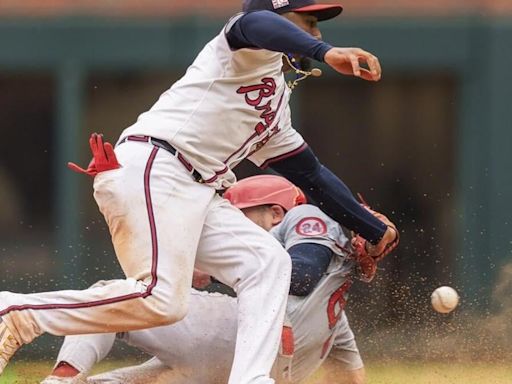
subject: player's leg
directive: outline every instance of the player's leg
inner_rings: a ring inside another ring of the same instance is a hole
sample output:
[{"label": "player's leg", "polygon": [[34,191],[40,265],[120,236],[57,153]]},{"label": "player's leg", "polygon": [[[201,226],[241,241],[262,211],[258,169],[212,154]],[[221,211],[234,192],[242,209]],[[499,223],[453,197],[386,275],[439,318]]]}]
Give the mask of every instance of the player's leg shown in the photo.
[{"label": "player's leg", "polygon": [[366,384],[366,373],[364,367],[353,369],[343,365],[340,361],[333,358],[329,358],[322,364],[322,374],[318,381],[314,381],[310,384],[336,383],[343,384]]},{"label": "player's leg", "polygon": [[328,381],[335,380],[343,384],[366,384],[366,375],[363,362],[347,317],[345,311],[343,311],[338,327],[333,347],[323,367],[326,373],[323,379]]},{"label": "player's leg", "polygon": [[346,376],[346,383],[349,384],[365,384],[366,382],[366,373],[364,367],[361,368],[353,370],[345,370]]},{"label": "player's leg", "polygon": [[[209,293],[192,289],[190,296],[190,309],[186,317],[181,321],[172,325],[124,333],[120,335],[120,339],[128,344],[156,357],[169,367],[173,367],[174,377],[186,377],[190,380],[203,384],[226,383],[228,379],[234,353],[237,322],[237,307],[236,298],[217,293]],[[107,355],[111,348],[114,341],[115,335],[111,334],[68,336],[60,350],[57,362],[58,367],[63,362],[70,364],[64,372],[65,376],[72,376],[89,372],[93,366]],[[52,376],[62,376],[55,370]],[[71,366],[73,370],[69,375]]]},{"label": "player's leg", "polygon": [[[63,291],[24,295],[7,292],[0,293],[0,312],[6,331],[18,344],[27,343],[44,332],[60,335],[125,331],[169,324],[182,318],[186,312],[195,254],[207,208],[214,194],[210,187],[195,182],[179,161],[169,153],[146,143],[127,142],[115,150],[123,168],[102,173],[95,177],[95,198],[108,223],[117,256],[127,278],[82,291]],[[5,365],[11,352],[12,340],[8,339],[0,344],[0,364]]]},{"label": "player's leg", "polygon": [[212,204],[205,222],[196,260],[197,267],[212,275],[235,290],[238,297],[238,329],[234,361],[229,381],[230,384],[265,384],[273,382],[268,376],[277,354],[288,293],[291,269],[291,259],[283,248],[270,234],[247,219],[244,215],[225,200],[218,198]]},{"label": "player's leg", "polygon": [[183,384],[187,383],[194,384],[202,384],[194,381],[187,381],[187,378],[182,376],[179,371],[175,371],[165,365],[156,358],[153,358],[142,364],[118,369],[93,376],[87,379],[87,384],[174,384]]},{"label": "player's leg", "polygon": [[[115,333],[103,333],[101,334],[93,334],[66,336],[60,350],[52,374],[41,384],[47,384],[63,378],[70,378],[80,375],[85,377],[95,364],[104,359],[108,354],[112,348],[116,337]],[[108,281],[100,281],[91,286],[91,288],[107,285]]]},{"label": "player's leg", "polygon": [[167,326],[126,333],[122,335],[122,340],[128,344],[144,351],[157,358],[191,381],[206,384],[227,383],[232,365],[235,348],[237,329],[237,299],[220,293],[209,293],[192,289],[190,296],[190,307],[187,316],[180,322]]},{"label": "player's leg", "polygon": [[52,373],[47,380],[65,377],[72,377],[80,375],[86,376],[93,366],[105,358],[113,347],[116,335],[112,333],[108,334],[76,335],[66,337],[58,355],[57,362]]}]

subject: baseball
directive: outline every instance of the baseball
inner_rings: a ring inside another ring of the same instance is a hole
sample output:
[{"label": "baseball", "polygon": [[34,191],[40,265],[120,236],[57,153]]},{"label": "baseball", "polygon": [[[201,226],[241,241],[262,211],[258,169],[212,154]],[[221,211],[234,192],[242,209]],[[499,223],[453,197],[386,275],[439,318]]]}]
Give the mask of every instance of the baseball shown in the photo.
[{"label": "baseball", "polygon": [[458,304],[459,300],[459,296],[457,292],[452,288],[448,286],[441,286],[433,291],[431,298],[431,302],[433,307],[437,312],[442,313],[448,313],[454,310]]}]

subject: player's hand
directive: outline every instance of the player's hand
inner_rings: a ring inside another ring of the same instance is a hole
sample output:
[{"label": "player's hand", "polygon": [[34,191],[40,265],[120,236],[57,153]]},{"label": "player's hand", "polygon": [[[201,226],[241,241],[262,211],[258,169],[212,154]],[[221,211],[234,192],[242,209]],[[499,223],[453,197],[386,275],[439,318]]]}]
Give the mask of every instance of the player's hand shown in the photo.
[{"label": "player's hand", "polygon": [[353,249],[353,256],[358,264],[358,271],[359,279],[368,283],[372,281],[376,274],[377,270],[377,263],[398,246],[399,238],[398,231],[392,222],[385,216],[378,212],[372,210],[365,206],[365,207],[388,226],[386,231],[382,239],[377,245],[373,245],[358,235],[351,240],[351,244]]},{"label": "player's hand", "polygon": [[93,177],[102,172],[115,169],[120,168],[120,165],[115,154],[113,147],[110,143],[103,141],[103,135],[95,133],[93,133],[89,139],[89,143],[93,158],[92,158],[86,170],[74,163],[70,162],[68,163],[68,167],[75,172],[86,174]]},{"label": "player's hand", "polygon": [[391,252],[398,246],[399,240],[399,233],[397,228],[393,222],[386,216],[379,212],[373,210],[365,200],[362,195],[358,193],[358,197],[361,202],[361,205],[387,226],[387,228],[383,236],[377,245],[373,245],[369,242],[365,242],[365,248],[369,256],[373,257],[377,263],[379,261]]},{"label": "player's hand", "polygon": [[378,58],[372,54],[359,48],[342,48],[334,47],[327,52],[324,57],[324,61],[335,70],[340,73],[346,75],[356,76],[368,81],[380,81],[382,74],[382,70]]},{"label": "player's hand", "polygon": [[212,280],[210,275],[201,271],[197,269],[194,269],[193,275],[192,286],[197,289],[201,289],[205,288],[212,283]]},{"label": "player's hand", "polygon": [[369,255],[373,257],[376,261],[380,261],[382,259],[388,254],[394,250],[398,246],[399,240],[399,236],[398,231],[394,225],[383,214],[378,214],[383,217],[376,216],[387,225],[387,229],[384,235],[378,244],[373,245],[368,242],[366,244],[367,251]]}]

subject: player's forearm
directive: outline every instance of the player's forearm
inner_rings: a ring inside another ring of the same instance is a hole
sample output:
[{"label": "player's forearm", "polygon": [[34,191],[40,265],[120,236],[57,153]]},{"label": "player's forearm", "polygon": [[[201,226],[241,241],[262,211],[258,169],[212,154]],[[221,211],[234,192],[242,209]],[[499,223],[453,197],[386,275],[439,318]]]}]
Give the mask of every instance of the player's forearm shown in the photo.
[{"label": "player's forearm", "polygon": [[285,18],[270,11],[258,11],[248,13],[235,22],[235,23],[226,35],[229,43],[233,49],[250,48],[260,48],[278,52],[300,54],[322,62],[326,53],[332,46],[310,35]]},{"label": "player's forearm", "polygon": [[270,167],[280,173],[302,189],[318,203],[320,208],[328,215],[345,227],[359,234],[373,244],[377,244],[386,232],[387,226],[359,204],[347,186],[335,175],[328,169],[321,164],[311,150],[308,148],[298,154],[272,163]]},{"label": "player's forearm", "polygon": [[331,259],[332,251],[328,248],[320,244],[306,243],[301,243],[293,246],[287,250],[290,255],[292,262],[292,271],[290,289],[290,294],[297,296],[307,296],[312,292],[326,271]]}]

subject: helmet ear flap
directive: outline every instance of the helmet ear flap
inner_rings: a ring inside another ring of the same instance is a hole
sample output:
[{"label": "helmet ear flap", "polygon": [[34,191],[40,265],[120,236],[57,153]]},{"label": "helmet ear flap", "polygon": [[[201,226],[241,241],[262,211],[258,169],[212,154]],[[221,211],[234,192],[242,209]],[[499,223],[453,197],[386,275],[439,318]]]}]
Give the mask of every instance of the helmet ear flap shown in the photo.
[{"label": "helmet ear flap", "polygon": [[300,205],[305,204],[307,203],[307,199],[304,193],[300,188],[296,187],[297,195],[295,199],[295,204],[296,206]]}]

